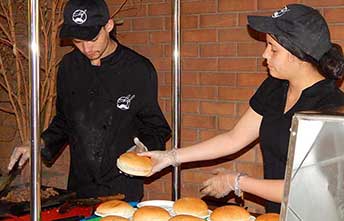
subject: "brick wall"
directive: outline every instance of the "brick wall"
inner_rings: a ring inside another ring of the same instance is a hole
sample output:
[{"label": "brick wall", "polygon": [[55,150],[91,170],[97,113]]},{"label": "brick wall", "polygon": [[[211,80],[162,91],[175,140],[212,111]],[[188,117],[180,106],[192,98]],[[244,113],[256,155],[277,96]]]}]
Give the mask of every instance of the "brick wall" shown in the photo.
[{"label": "brick wall", "polygon": [[[303,3],[318,8],[328,21],[331,29],[332,39],[344,47],[344,0],[306,0],[302,1],[278,0],[181,0],[181,6],[182,46],[181,50],[182,60],[182,131],[181,135],[182,147],[202,141],[232,128],[247,107],[248,101],[258,86],[266,76],[266,69],[262,65],[261,55],[265,46],[265,42],[257,42],[248,35],[246,27],[248,14],[270,14],[274,11],[289,3]],[[124,20],[124,25],[118,28],[118,37],[120,41],[151,59],[158,72],[159,82],[159,100],[162,108],[169,121],[171,117],[171,50],[172,0],[144,0],[141,6],[119,14]],[[218,167],[224,167],[234,171],[241,171],[255,177],[262,177],[262,161],[259,146],[252,144],[253,148],[241,152],[236,159],[228,157],[214,162],[195,163],[184,166],[182,172],[182,196],[199,196],[199,189],[202,182],[211,176],[211,171]],[[171,170],[167,169],[146,182],[145,189],[145,199],[171,199]],[[262,207],[258,204],[261,200],[253,198],[245,203],[251,210],[262,211]],[[107,1],[112,9],[117,8],[121,0]]]},{"label": "brick wall", "polygon": [[[308,4],[319,9],[329,23],[333,40],[344,47],[344,0],[247,0],[182,0],[182,15],[181,19],[182,31],[182,147],[202,141],[232,128],[238,119],[247,107],[248,101],[258,86],[266,76],[266,70],[262,65],[261,55],[264,48],[264,42],[257,42],[248,35],[246,28],[246,15],[251,14],[270,14],[286,4],[296,2]],[[118,37],[120,41],[151,59],[158,72],[159,82],[159,101],[164,112],[170,122],[171,115],[171,22],[172,0],[144,0],[139,4],[140,0],[130,1],[119,16],[124,19],[124,24],[118,28]],[[216,168],[223,167],[230,170],[246,172],[255,177],[262,177],[262,160],[258,144],[252,144],[253,148],[248,148],[233,157],[229,157],[210,162],[188,164],[183,166],[182,177],[182,196],[199,196],[199,189],[202,182],[211,176],[211,171]],[[1,169],[6,167],[12,148],[15,144],[15,122],[13,118],[0,113],[0,147]],[[145,190],[145,199],[171,199],[171,174],[169,168],[146,181]],[[66,187],[66,179],[68,171],[69,152],[65,151],[63,155],[51,169],[44,168],[42,179],[44,184],[61,187]],[[245,204],[252,210],[262,212],[259,199],[252,199]],[[123,0],[107,0],[111,11],[115,11]],[[62,48],[61,54],[68,49]],[[169,141],[168,147],[172,146]]]}]

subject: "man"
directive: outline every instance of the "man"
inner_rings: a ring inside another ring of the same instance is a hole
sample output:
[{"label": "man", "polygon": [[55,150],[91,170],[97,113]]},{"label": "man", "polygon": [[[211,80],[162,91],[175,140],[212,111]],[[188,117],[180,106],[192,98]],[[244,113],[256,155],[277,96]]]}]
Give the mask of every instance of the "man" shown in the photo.
[{"label": "man", "polygon": [[[71,158],[68,189],[76,192],[79,197],[91,197],[121,193],[125,194],[128,201],[137,201],[143,196],[143,179],[134,177],[130,177],[120,174],[116,166],[116,159],[134,145],[133,138],[137,137],[151,150],[163,148],[166,141],[170,136],[171,131],[161,111],[157,101],[157,78],[155,69],[149,60],[130,49],[120,44],[110,33],[114,27],[114,22],[110,18],[107,4],[102,0],[69,0],[64,10],[64,21],[59,38],[72,40],[76,49],[63,57],[59,67],[57,85],[56,115],[51,123],[41,136],[44,143],[42,150],[42,157],[44,161],[54,162],[54,161],[65,145],[69,145]],[[22,166],[29,157],[29,146],[16,147],[12,155],[8,168],[11,168],[22,154],[19,165]]]}]

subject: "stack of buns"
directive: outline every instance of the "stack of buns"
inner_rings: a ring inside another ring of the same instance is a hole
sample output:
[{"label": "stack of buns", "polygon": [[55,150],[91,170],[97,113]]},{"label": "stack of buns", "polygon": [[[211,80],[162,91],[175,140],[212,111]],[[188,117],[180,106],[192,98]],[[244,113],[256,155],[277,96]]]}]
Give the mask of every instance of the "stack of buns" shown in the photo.
[{"label": "stack of buns", "polygon": [[133,221],[168,221],[171,217],[168,211],[160,207],[152,206],[145,206],[138,208],[133,215],[132,220]]},{"label": "stack of buns", "polygon": [[113,216],[117,216],[127,218],[131,217],[135,211],[135,210],[129,203],[119,200],[111,200],[100,204],[96,209],[96,214],[100,216],[108,216],[112,215]]},{"label": "stack of buns", "polygon": [[208,208],[207,204],[202,200],[199,198],[189,197],[185,197],[176,201],[173,205],[173,210],[176,215],[191,215],[193,216],[202,218],[207,216],[209,215]]},{"label": "stack of buns", "polygon": [[279,214],[275,213],[267,213],[262,215],[261,215],[257,217],[256,221],[279,221]]},{"label": "stack of buns", "polygon": [[[189,197],[185,197],[176,201],[173,205],[173,210],[170,214],[166,209],[156,206],[145,206],[141,207],[136,210],[128,203],[120,200],[111,200],[100,204],[96,209],[95,213],[98,215],[103,217],[100,221],[129,221],[129,219],[132,221],[201,221],[209,216],[209,212],[207,204],[199,198]],[[223,206],[215,209],[210,215],[210,220],[213,221],[250,221],[251,217],[250,213],[243,208],[238,206],[231,205],[229,206]],[[279,221],[279,214],[269,213],[259,216],[256,221]],[[173,218],[171,214],[175,215]]]},{"label": "stack of buns", "polygon": [[137,155],[137,153],[132,152],[128,152],[123,154],[117,159],[117,167],[122,171],[127,174],[135,176],[147,176],[151,173],[153,165],[152,161],[149,157],[141,156]]},{"label": "stack of buns", "polygon": [[250,215],[244,208],[237,206],[232,205],[228,206],[225,206],[219,207],[214,210],[210,216],[210,220],[213,221],[249,221],[251,216]]}]

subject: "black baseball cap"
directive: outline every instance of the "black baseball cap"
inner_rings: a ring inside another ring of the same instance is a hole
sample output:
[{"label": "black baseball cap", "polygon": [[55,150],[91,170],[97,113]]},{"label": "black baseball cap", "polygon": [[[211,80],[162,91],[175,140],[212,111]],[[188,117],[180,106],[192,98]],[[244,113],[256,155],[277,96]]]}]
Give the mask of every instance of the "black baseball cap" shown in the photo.
[{"label": "black baseball cap", "polygon": [[108,7],[104,0],[69,0],[66,5],[64,9],[64,20],[63,25],[60,31],[60,38],[75,38],[85,40],[91,40],[97,36],[100,30],[108,21],[110,19]]},{"label": "black baseball cap", "polygon": [[[325,53],[329,51],[332,46],[330,39],[330,35],[328,26],[325,20],[317,10],[308,6],[300,4],[290,4],[276,12],[274,12],[272,16],[248,16],[248,25],[253,29],[259,32],[268,33],[275,37],[280,44],[292,53],[291,48],[296,47],[301,50],[306,54],[318,61]],[[279,39],[284,39],[283,41],[279,41]],[[291,44],[294,47],[290,47]]]}]

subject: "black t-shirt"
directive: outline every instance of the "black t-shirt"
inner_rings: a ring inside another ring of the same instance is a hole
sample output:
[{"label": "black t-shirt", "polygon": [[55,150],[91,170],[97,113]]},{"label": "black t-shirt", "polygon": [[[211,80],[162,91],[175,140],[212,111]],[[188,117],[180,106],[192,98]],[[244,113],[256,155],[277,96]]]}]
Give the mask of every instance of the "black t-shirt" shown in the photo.
[{"label": "black t-shirt", "polygon": [[[344,105],[344,94],[341,90],[337,88],[334,80],[325,79],[316,83],[303,91],[299,99],[295,105],[285,113],[284,112],[289,84],[288,81],[274,78],[269,76],[262,84],[251,99],[250,101],[250,105],[252,109],[263,117],[260,127],[260,131],[259,133],[264,165],[264,178],[269,179],[284,179],[287,158],[290,130],[292,118],[295,112],[310,110],[318,110],[336,107]],[[280,208],[280,204],[271,202],[267,202],[266,208],[267,212],[279,212]]]}]

